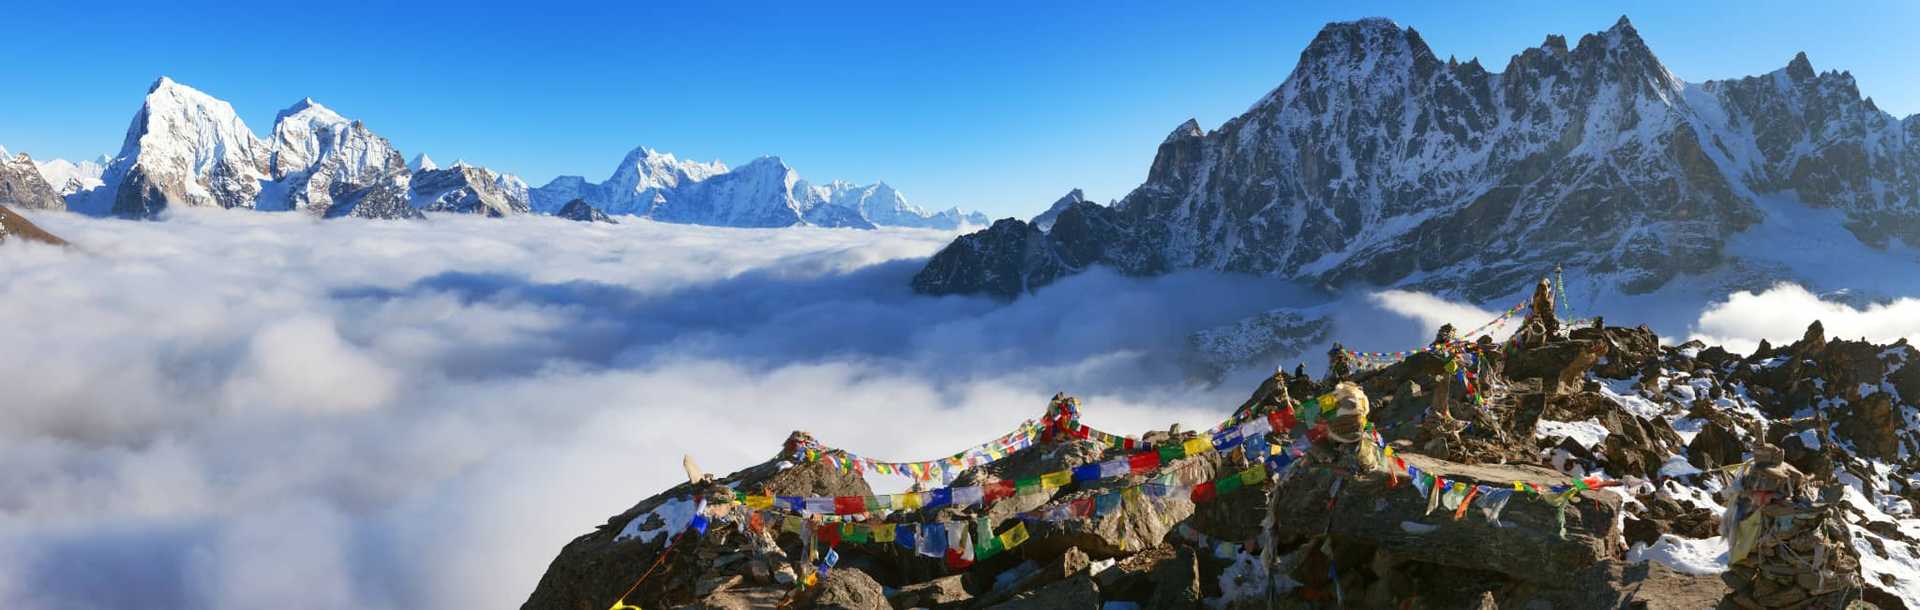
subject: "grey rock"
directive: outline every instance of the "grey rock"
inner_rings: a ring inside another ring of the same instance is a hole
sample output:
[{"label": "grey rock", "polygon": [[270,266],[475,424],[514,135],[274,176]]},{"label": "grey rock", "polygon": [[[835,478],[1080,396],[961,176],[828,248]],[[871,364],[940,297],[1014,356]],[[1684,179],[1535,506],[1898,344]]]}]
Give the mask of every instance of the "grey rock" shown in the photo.
[{"label": "grey rock", "polygon": [[618,223],[603,212],[589,204],[583,199],[576,198],[562,206],[554,215],[560,218],[583,222]]}]

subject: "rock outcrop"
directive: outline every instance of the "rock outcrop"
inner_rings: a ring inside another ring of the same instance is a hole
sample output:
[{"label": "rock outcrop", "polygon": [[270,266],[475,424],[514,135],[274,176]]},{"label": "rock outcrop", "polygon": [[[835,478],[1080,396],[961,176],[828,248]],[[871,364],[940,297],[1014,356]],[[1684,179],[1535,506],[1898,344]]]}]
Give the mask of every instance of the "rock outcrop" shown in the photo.
[{"label": "rock outcrop", "polygon": [[583,199],[574,199],[561,207],[553,215],[557,217],[580,222],[599,222],[613,224],[618,224],[612,218],[600,210],[594,207]]},{"label": "rock outcrop", "polygon": [[[1323,448],[1272,462],[1268,478],[1199,491],[1191,482],[1215,482],[1252,464],[1245,449],[1170,454],[1142,463],[1136,451],[1062,432],[958,474],[950,485],[984,492],[985,504],[870,511],[867,524],[955,523],[1007,533],[1018,523],[1028,537],[1017,547],[961,565],[873,539],[838,539],[836,579],[792,597],[796,607],[866,607],[883,591],[894,608],[1259,608],[1350,607],[1613,608],[1790,607],[1798,601],[1864,599],[1883,608],[1916,607],[1920,571],[1900,569],[1920,547],[1911,465],[1880,455],[1920,451],[1920,411],[1905,399],[1913,348],[1828,339],[1817,326],[1798,342],[1745,356],[1695,345],[1665,346],[1641,329],[1595,326],[1545,338],[1533,348],[1490,349],[1528,379],[1484,368],[1477,402],[1455,393],[1452,413],[1471,424],[1431,453],[1422,442],[1449,358],[1482,367],[1475,356],[1420,354],[1391,366],[1353,372],[1393,456],[1378,468],[1325,461]],[[604,608],[653,561],[704,493],[716,524],[704,537],[682,536],[679,549],[629,599],[647,607],[719,607],[786,589],[814,568],[803,537],[754,515],[733,493],[813,494],[876,503],[861,477],[823,461],[792,463],[777,459],[711,483],[683,485],[643,502],[565,547],[524,608]],[[1822,557],[1809,583],[1766,562],[1727,566],[1720,522],[1726,490],[1761,441],[1788,447],[1786,457],[1821,489],[1821,519],[1774,529],[1763,558]],[[1281,387],[1301,399],[1329,390],[1328,383],[1277,372],[1241,410],[1271,403]],[[1175,429],[1144,434],[1139,442],[1185,447],[1200,435]],[[1604,343],[1618,357],[1599,364],[1581,355]],[[1285,446],[1303,430],[1267,437]],[[1547,383],[1571,368],[1578,382]],[[1791,401],[1792,410],[1765,405],[1764,400]],[[1889,435],[1854,421],[1891,428]]]}]

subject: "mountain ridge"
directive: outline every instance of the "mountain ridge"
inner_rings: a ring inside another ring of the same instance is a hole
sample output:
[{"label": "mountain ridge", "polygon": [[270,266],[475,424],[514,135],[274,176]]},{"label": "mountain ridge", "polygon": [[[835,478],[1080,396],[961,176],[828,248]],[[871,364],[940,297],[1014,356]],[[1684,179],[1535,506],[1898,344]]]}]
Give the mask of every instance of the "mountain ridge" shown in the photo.
[{"label": "mountain ridge", "polygon": [[[26,165],[53,191],[63,207],[88,215],[153,218],[172,206],[305,212],[322,218],[353,217],[384,219],[424,218],[423,212],[473,213],[496,217],[530,213],[554,215],[575,198],[613,215],[636,215],[666,222],[743,227],[811,226],[866,229],[889,226],[953,230],[969,224],[985,224],[986,216],[952,209],[932,213],[913,205],[885,182],[862,186],[838,181],[815,187],[777,157],[763,157],[734,169],[724,164],[684,161],[646,146],[634,148],[604,183],[592,183],[576,176],[564,176],[535,189],[513,174],[459,162],[443,168],[422,152],[408,160],[384,137],[308,96],[277,112],[266,136],[256,135],[228,103],[163,75],[152,83],[139,111],[133,117],[119,153],[96,164],[56,160]],[[45,207],[36,184],[30,207]]]},{"label": "mountain ridge", "polygon": [[1762,220],[1756,199],[1795,189],[1808,204],[1846,211],[1848,228],[1868,246],[1920,242],[1920,115],[1897,120],[1863,99],[1846,72],[1815,73],[1803,54],[1771,75],[1693,84],[1671,74],[1624,16],[1607,30],[1584,35],[1571,49],[1560,35],[1513,55],[1503,72],[1489,72],[1475,61],[1440,60],[1415,31],[1382,18],[1329,24],[1308,44],[1287,79],[1241,114],[1209,132],[1186,120],[1161,143],[1144,182],[1111,207],[1075,206],[1081,221],[1038,231],[1027,222],[964,236],[931,259],[912,286],[925,295],[985,293],[1007,299],[1098,264],[1132,275],[1155,275],[1183,269],[1238,271],[1330,285],[1397,286],[1483,301],[1504,296],[1521,281],[1561,266],[1633,295],[1724,266],[1723,243]]}]

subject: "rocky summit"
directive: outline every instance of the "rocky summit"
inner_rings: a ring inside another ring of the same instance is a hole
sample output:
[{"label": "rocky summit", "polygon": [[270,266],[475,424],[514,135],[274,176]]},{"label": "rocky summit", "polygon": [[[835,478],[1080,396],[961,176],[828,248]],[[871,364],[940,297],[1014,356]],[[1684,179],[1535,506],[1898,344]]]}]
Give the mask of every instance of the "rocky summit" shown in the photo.
[{"label": "rocky summit", "polygon": [[[689,482],[645,499],[564,547],[523,607],[527,610],[623,608],[1091,609],[1306,608],[1920,608],[1920,467],[1919,351],[1903,342],[1885,346],[1828,337],[1817,323],[1799,341],[1743,355],[1700,344],[1664,345],[1645,327],[1561,327],[1529,321],[1531,331],[1504,343],[1442,335],[1397,361],[1357,352],[1334,352],[1325,378],[1276,372],[1215,429],[1116,436],[1078,423],[1082,405],[1063,394],[1017,431],[956,456],[922,463],[881,463],[820,444],[799,431],[766,462],[717,479],[688,465]],[[902,494],[874,494],[863,474],[898,473],[926,479]]]},{"label": "rocky summit", "polygon": [[1559,265],[1626,293],[1654,291],[1679,277],[1737,265],[1726,241],[1765,219],[1762,203],[1782,199],[1795,208],[1836,211],[1836,222],[1868,248],[1920,241],[1920,115],[1898,120],[1862,97],[1850,73],[1816,71],[1803,53],[1775,72],[1747,78],[1691,83],[1671,74],[1624,16],[1614,27],[1569,42],[1559,35],[1510,57],[1501,72],[1436,54],[1415,30],[1381,18],[1327,25],[1307,46],[1289,77],[1245,113],[1210,131],[1189,119],[1160,144],[1144,183],[1111,206],[1065,199],[1033,222],[1010,220],[957,240],[930,260],[911,285],[925,294],[990,294],[1008,299],[1099,264],[1129,275],[1155,275],[1188,268],[1244,272],[1335,285],[1398,286],[1486,301]]}]

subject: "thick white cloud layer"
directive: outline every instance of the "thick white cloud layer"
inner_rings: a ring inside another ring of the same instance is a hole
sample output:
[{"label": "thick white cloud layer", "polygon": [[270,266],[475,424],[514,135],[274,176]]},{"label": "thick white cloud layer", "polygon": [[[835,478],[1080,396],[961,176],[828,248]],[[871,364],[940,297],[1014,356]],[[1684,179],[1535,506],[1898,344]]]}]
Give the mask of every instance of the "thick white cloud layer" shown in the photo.
[{"label": "thick white cloud layer", "polygon": [[[40,214],[34,221],[82,246],[72,251],[16,242],[0,248],[0,438],[0,608],[517,608],[561,545],[679,478],[679,455],[692,454],[707,470],[726,472],[768,459],[791,430],[806,429],[825,442],[884,458],[929,458],[991,437],[1038,413],[1055,390],[1082,396],[1090,424],[1119,431],[1214,423],[1243,398],[1264,366],[1248,367],[1220,386],[1197,385],[1180,356],[1188,333],[1277,307],[1296,306],[1334,313],[1338,338],[1354,349],[1393,350],[1417,345],[1444,321],[1470,328],[1494,312],[1403,291],[1335,297],[1268,280],[1203,272],[1135,280],[1096,270],[1010,304],[977,298],[923,298],[907,290],[908,278],[952,235],[925,231],[737,230],[656,224],[586,225],[556,219],[436,217],[427,222],[314,221],[292,214],[185,212],[158,223]],[[1738,296],[1702,319],[1700,332],[1728,338],[1780,333],[1767,309]],[[1847,333],[1916,332],[1882,320],[1906,309],[1861,311]]]}]

